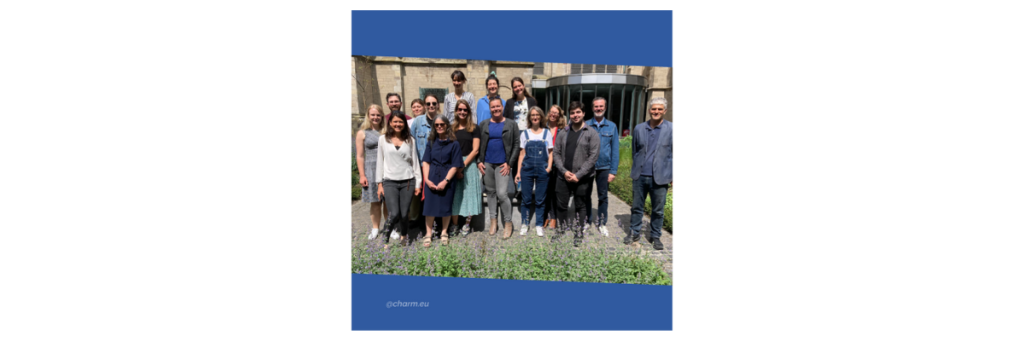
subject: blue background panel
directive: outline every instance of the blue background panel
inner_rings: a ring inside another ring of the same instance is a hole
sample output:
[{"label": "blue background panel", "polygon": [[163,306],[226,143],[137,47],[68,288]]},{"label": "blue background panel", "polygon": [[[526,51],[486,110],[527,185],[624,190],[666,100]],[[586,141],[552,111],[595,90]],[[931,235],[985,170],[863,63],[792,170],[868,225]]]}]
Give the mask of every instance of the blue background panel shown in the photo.
[{"label": "blue background panel", "polygon": [[[352,322],[353,330],[672,330],[672,286],[484,279],[352,274]],[[429,307],[387,307],[387,302],[429,302]]]},{"label": "blue background panel", "polygon": [[[465,59],[510,61],[627,65],[672,67],[672,11],[353,11],[352,24],[352,55]],[[452,41],[456,35],[465,35],[464,39],[458,42]]]}]

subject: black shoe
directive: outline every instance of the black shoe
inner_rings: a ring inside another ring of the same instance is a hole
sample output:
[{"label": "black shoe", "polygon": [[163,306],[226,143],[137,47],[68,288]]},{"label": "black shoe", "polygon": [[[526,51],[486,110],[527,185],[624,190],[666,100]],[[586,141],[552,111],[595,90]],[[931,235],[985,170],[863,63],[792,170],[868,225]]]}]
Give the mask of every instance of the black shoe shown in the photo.
[{"label": "black shoe", "polygon": [[629,230],[623,240],[625,245],[629,245],[635,242],[639,242],[641,237],[639,233],[634,233],[630,230]]},{"label": "black shoe", "polygon": [[651,243],[652,243],[654,249],[657,250],[662,250],[665,248],[660,240],[660,238],[654,238]]},{"label": "black shoe", "polygon": [[383,238],[383,242],[384,244],[388,244],[389,242],[391,231],[389,230],[384,229],[384,231],[380,234]]},{"label": "black shoe", "polygon": [[583,238],[578,236],[574,238],[573,245],[574,247],[578,247],[581,245],[582,241]]}]

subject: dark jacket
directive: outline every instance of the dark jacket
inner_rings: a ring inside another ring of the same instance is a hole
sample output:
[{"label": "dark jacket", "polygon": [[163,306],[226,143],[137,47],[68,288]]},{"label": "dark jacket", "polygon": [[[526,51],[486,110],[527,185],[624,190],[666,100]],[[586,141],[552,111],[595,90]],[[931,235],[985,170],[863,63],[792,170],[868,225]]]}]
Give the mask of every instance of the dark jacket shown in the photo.
[{"label": "dark jacket", "polygon": [[[517,124],[510,119],[503,120],[502,139],[506,156],[506,161],[511,168],[518,160],[520,149],[520,142],[519,140],[520,132]],[[478,128],[481,134],[481,142],[479,154],[477,158],[481,162],[485,162],[486,158],[486,154],[487,144],[489,140],[489,127],[491,120],[489,119],[479,124]]]},{"label": "dark jacket", "polygon": [[[505,105],[503,111],[503,116],[508,119],[514,119],[514,106],[516,102],[514,95],[511,99],[505,100]],[[527,110],[532,107],[537,106],[536,98],[530,97],[526,97],[527,103],[528,105]]]},{"label": "dark jacket", "polygon": [[646,159],[648,153],[654,153],[653,172],[653,179],[656,184],[661,185],[665,185],[672,182],[672,123],[666,120],[661,123],[660,128],[662,130],[659,135],[656,145],[652,146],[647,145],[649,122],[644,122],[636,126],[632,133],[632,154],[633,164],[630,176],[633,180],[639,179],[641,172],[641,168]]},{"label": "dark jacket", "polygon": [[[562,129],[556,136],[553,159],[553,163],[559,177],[564,178],[566,171],[572,172],[577,178],[581,179],[594,176],[596,172],[595,166],[598,158],[600,142],[600,136],[594,128],[584,123],[581,129],[574,155],[564,155],[569,134],[569,129],[573,129],[570,121],[569,125]],[[564,164],[565,157],[573,157],[573,169],[565,169]]]}]

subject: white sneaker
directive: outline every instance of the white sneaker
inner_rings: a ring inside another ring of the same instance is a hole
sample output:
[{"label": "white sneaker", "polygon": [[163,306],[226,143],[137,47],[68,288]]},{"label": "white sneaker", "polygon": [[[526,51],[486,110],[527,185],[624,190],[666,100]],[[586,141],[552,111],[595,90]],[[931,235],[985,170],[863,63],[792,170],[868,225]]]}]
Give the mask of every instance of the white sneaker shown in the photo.
[{"label": "white sneaker", "polygon": [[391,232],[390,239],[395,240],[399,240],[401,236],[398,230],[396,229]]},{"label": "white sneaker", "polygon": [[606,226],[603,225],[599,227],[599,230],[603,236],[608,237],[609,235],[608,231],[607,230]]},{"label": "white sneaker", "polygon": [[379,229],[372,229],[368,239],[370,240],[374,240],[378,235],[379,231]]},{"label": "white sneaker", "polygon": [[536,226],[536,232],[538,236],[543,236],[543,226]]},{"label": "white sneaker", "polygon": [[521,226],[520,234],[521,236],[525,236],[528,231],[528,226],[529,225],[525,224]]}]

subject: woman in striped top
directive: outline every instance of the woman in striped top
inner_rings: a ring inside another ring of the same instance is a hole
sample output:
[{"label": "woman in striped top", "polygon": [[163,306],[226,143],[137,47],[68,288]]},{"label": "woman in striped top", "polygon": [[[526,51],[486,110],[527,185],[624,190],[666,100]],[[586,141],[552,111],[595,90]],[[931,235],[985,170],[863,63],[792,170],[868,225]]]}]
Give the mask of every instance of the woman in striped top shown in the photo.
[{"label": "woman in striped top", "polygon": [[[464,85],[466,81],[466,77],[462,71],[456,70],[451,74],[452,83],[454,88],[453,92],[446,94],[444,102],[444,116],[451,122],[455,121],[454,113],[455,107],[459,99],[465,100],[469,103],[475,103],[475,98],[472,93],[464,90]],[[476,122],[475,115],[473,117]]]}]

